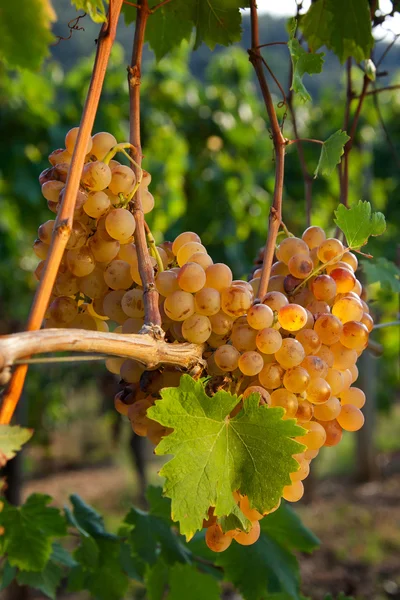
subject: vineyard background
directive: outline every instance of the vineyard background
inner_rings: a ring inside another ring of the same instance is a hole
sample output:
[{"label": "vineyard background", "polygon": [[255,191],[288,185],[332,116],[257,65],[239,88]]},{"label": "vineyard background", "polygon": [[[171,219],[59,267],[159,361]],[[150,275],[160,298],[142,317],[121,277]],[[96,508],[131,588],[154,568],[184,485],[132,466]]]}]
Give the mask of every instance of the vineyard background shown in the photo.
[{"label": "vineyard background", "polygon": [[[171,239],[182,230],[194,230],[199,234],[215,260],[229,263],[237,277],[246,276],[265,236],[265,226],[273,185],[273,174],[264,107],[259,96],[245,49],[249,46],[249,24],[245,18],[243,45],[210,53],[205,47],[192,55],[186,45],[156,64],[148,51],[142,89],[143,138],[146,166],[153,176],[152,190],[157,202],[149,223],[157,239]],[[346,438],[342,445],[321,453],[316,462],[317,477],[306,481],[306,497],[297,510],[322,541],[322,550],[301,559],[304,593],[335,595],[342,591],[360,598],[400,598],[400,531],[392,525],[400,521],[400,480],[399,327],[376,330],[372,337],[384,350],[379,357],[366,356],[361,369],[361,386],[368,390],[370,412],[367,430]],[[100,366],[45,365],[31,369],[19,415],[20,422],[37,429],[32,444],[9,465],[9,496],[16,501],[34,491],[51,494],[60,506],[73,491],[104,513],[109,524],[114,524],[133,501],[142,503],[145,481],[155,483],[160,463],[144,440],[131,439],[129,426],[114,413],[112,401],[118,382]],[[0,147],[0,203],[0,334],[22,330],[36,282],[33,275],[37,260],[31,249],[38,224],[50,217],[37,180],[51,150],[62,145],[66,131],[78,123],[93,60],[93,42],[99,29],[86,17],[79,23],[86,31],[75,31],[69,40],[58,43],[41,72],[9,72],[0,65],[0,137],[10,142]],[[369,250],[399,264],[400,204],[400,94],[397,90],[366,98],[350,166],[349,202],[363,198],[385,214],[390,227],[382,239],[370,241]],[[307,77],[307,86],[315,102],[298,108],[298,123],[302,136],[323,139],[342,126],[343,104],[335,101],[339,92],[344,97],[343,69],[333,55],[328,57],[322,76]],[[119,140],[128,138],[128,102],[125,69],[132,30],[126,29],[114,49],[95,129],[111,131]],[[284,221],[295,234],[305,227],[303,180],[295,146],[288,150],[285,184]],[[334,176],[314,183],[312,223],[332,229],[332,213],[338,198],[338,179]],[[391,286],[372,282],[369,287],[376,322],[398,320],[398,299],[394,277]],[[395,44],[379,68],[389,73],[380,79],[380,86],[399,83],[400,46]],[[261,18],[261,39],[286,39],[285,22],[266,15]],[[272,49],[269,62],[288,90],[289,61],[286,49]],[[67,22],[76,14],[65,1],[54,4],[60,18],[54,30],[57,35],[68,36]],[[8,592],[7,599],[42,597],[23,588]],[[318,159],[318,148],[304,147],[311,172]],[[378,59],[388,41],[376,49]],[[83,593],[68,596],[75,599],[88,597]],[[290,118],[284,126],[291,132]]]}]

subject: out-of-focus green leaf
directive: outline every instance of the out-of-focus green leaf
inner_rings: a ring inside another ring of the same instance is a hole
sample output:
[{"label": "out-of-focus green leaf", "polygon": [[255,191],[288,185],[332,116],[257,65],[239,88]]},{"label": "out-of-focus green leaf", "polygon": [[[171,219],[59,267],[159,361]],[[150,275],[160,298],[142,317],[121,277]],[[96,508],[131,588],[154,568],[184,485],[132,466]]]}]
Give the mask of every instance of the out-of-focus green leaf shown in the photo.
[{"label": "out-of-focus green leaf", "polygon": [[323,174],[327,176],[331,175],[335,168],[340,162],[341,156],[343,155],[346,142],[350,139],[346,132],[338,130],[325,141],[322,146],[319,161],[314,173],[315,179],[318,175]]},{"label": "out-of-focus green leaf", "polygon": [[378,236],[384,233],[386,229],[386,223],[384,215],[379,212],[372,212],[371,203],[359,200],[359,202],[347,209],[343,204],[339,205],[335,212],[335,223],[343,232],[346,238],[348,246],[353,249],[357,249],[363,246],[367,243],[370,236]]}]

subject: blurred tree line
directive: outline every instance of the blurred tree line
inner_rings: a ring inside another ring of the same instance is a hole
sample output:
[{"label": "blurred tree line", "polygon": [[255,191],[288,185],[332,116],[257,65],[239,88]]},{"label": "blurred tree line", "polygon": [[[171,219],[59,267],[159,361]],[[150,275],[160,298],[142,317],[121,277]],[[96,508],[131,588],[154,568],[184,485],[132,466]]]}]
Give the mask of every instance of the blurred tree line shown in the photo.
[{"label": "blurred tree line", "polygon": [[[157,203],[148,221],[157,240],[172,239],[182,230],[194,230],[199,234],[215,260],[230,263],[236,277],[245,277],[266,237],[267,218],[274,184],[273,155],[264,106],[259,97],[246,51],[239,46],[211,54],[206,48],[192,54],[188,44],[156,64],[147,54],[147,66],[142,79],[142,104],[144,167],[152,173],[151,189]],[[63,146],[66,131],[78,124],[93,62],[92,50],[97,28],[86,20],[87,32],[75,31],[71,39],[55,45],[52,56],[41,73],[9,72],[0,67],[0,178],[0,334],[23,328],[36,285],[33,273],[38,261],[31,249],[38,225],[53,217],[40,193],[38,174],[48,166],[47,156],[54,149]],[[369,246],[371,253],[397,262],[400,224],[400,95],[396,91],[379,94],[379,114],[374,96],[366,98],[350,163],[350,202],[360,199],[370,200],[374,209],[384,211],[389,225],[387,233]],[[295,106],[300,135],[324,140],[342,126],[345,100],[343,69],[334,57],[328,57],[323,75],[310,78],[307,84],[315,99],[314,104]],[[101,366],[68,369],[68,383],[60,385],[65,367],[52,366],[30,371],[27,395],[32,399],[29,419],[34,426],[45,419],[50,424],[66,417],[63,400],[75,388],[104,370]],[[128,59],[124,47],[132,31],[123,29],[125,38],[114,49],[94,131],[110,130],[120,141],[128,140],[128,97],[125,66]],[[306,225],[303,180],[296,148],[294,144],[287,151],[283,213],[286,226],[299,235]],[[387,328],[372,336],[384,344],[384,355],[380,362],[379,397],[382,407],[394,401],[398,380],[399,328]],[[334,234],[333,213],[339,198],[338,177],[316,179],[313,188],[312,221]],[[375,283],[369,287],[377,320],[396,320],[398,311],[397,297],[389,288]],[[280,47],[269,49],[268,60],[286,91],[288,87],[289,58]],[[263,40],[286,39],[284,21],[262,18]],[[318,159],[319,147],[307,143],[305,153],[309,172],[314,172]],[[70,15],[60,2],[58,34]],[[385,69],[400,55],[399,47],[395,46],[386,58]],[[293,134],[289,115],[284,126],[288,135]],[[392,69],[389,81],[395,82],[399,75]],[[382,126],[381,117],[390,135],[390,144]],[[245,32],[244,44],[249,43]]]}]

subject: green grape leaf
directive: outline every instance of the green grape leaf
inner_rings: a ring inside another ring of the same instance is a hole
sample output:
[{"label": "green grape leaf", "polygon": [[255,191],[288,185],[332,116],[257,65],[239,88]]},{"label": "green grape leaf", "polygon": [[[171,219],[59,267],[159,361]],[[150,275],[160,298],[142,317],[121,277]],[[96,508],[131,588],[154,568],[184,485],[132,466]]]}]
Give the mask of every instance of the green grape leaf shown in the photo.
[{"label": "green grape leaf", "polygon": [[246,399],[243,409],[233,419],[228,416],[239,401],[238,397],[224,391],[218,391],[211,399],[205,392],[203,383],[194,381],[189,375],[183,375],[178,388],[166,388],[161,393],[162,397],[147,413],[150,418],[174,430],[170,435],[164,438],[156,448],[155,452],[160,455],[173,454],[173,458],[163,466],[159,474],[165,478],[164,494],[172,500],[172,520],[180,522],[180,532],[190,539],[196,530],[201,529],[209,507],[214,505],[216,517],[231,515],[236,505],[231,492],[238,489],[249,497],[251,505],[262,513],[274,507],[280,498],[283,487],[290,483],[289,473],[296,469],[296,462],[291,455],[302,451],[303,447],[291,438],[302,434],[304,430],[298,427],[294,420],[283,420],[284,409],[257,405],[260,399],[254,394]]},{"label": "green grape leaf", "polygon": [[262,520],[261,525],[262,531],[282,546],[288,550],[296,550],[309,553],[316,549],[320,544],[318,539],[311,530],[306,527],[302,522],[300,518],[288,503],[283,502],[278,510],[268,515]]},{"label": "green grape leaf", "polygon": [[3,467],[7,461],[15,457],[16,453],[21,449],[22,445],[26,443],[33,435],[33,429],[22,428],[18,425],[14,426],[8,425],[0,425],[0,467]]},{"label": "green grape leaf", "polygon": [[384,233],[386,229],[386,223],[384,215],[380,212],[372,212],[371,205],[368,201],[360,201],[349,208],[347,208],[341,203],[336,210],[334,222],[342,231],[346,238],[349,248],[353,249],[357,249],[363,246],[367,243],[370,236],[378,236]]},{"label": "green grape leaf", "polygon": [[66,534],[66,524],[65,519],[57,508],[47,506],[51,500],[51,496],[36,494],[32,494],[22,506],[16,507],[5,502],[3,509],[0,513],[0,524],[5,527],[4,538],[4,549],[7,553],[10,564],[23,570],[32,571],[40,571],[45,567],[51,555],[53,538],[62,536]]},{"label": "green grape leaf", "polygon": [[347,0],[315,0],[302,18],[301,23],[303,34],[310,47],[314,51],[324,45],[335,53],[342,63],[349,57],[353,57],[358,62],[369,58],[374,42],[371,25],[370,12],[368,0],[352,0],[350,4]]},{"label": "green grape leaf", "polygon": [[365,273],[368,284],[379,283],[382,288],[393,293],[400,293],[400,269],[392,262],[383,257],[380,257],[373,261],[367,260],[361,261],[362,269]]},{"label": "green grape leaf", "polygon": [[58,542],[54,542],[52,549],[51,560],[54,562],[69,568],[76,567],[78,563],[74,560],[70,553],[62,546]]},{"label": "green grape leaf", "polygon": [[327,139],[323,144],[321,150],[319,161],[314,173],[314,178],[317,178],[321,174],[328,176],[330,176],[336,167],[340,162],[341,157],[344,152],[344,147],[348,140],[350,139],[346,132],[338,130]]},{"label": "green grape leaf", "polygon": [[91,596],[97,600],[119,600],[126,597],[129,584],[129,580],[121,565],[120,554],[120,542],[109,538],[100,537],[96,540],[99,550],[98,560],[96,567],[92,569],[85,569],[84,587],[90,592]]},{"label": "green grape leaf", "polygon": [[312,53],[308,52],[302,47],[297,39],[293,38],[288,41],[288,46],[292,62],[293,70],[291,89],[298,94],[298,98],[303,102],[311,101],[311,97],[306,88],[303,82],[303,78],[304,74],[312,74],[321,73],[324,61],[324,53]]},{"label": "green grape leaf", "polygon": [[[71,0],[73,4],[77,10],[82,10],[88,14],[94,22],[99,23],[105,22],[107,18],[107,14],[105,6],[103,0]],[[109,0],[106,0],[107,5]]]},{"label": "green grape leaf", "polygon": [[4,565],[2,570],[0,582],[0,591],[4,590],[6,588],[11,584],[15,577],[17,572],[17,568],[13,566],[11,566],[7,559]]},{"label": "green grape leaf", "polygon": [[99,548],[95,540],[91,536],[81,537],[81,542],[77,549],[75,550],[74,555],[74,559],[86,569],[95,569],[98,564],[99,554]]},{"label": "green grape leaf", "polygon": [[165,521],[169,524],[171,524],[171,503],[170,499],[162,495],[162,487],[149,485],[146,491],[146,496],[149,506],[149,513],[154,516],[159,517]]},{"label": "green grape leaf", "polygon": [[162,559],[159,558],[157,562],[151,566],[146,564],[145,583],[148,600],[163,600],[166,586],[168,582],[169,568]]},{"label": "green grape leaf", "polygon": [[170,527],[170,525],[160,518],[152,515],[133,506],[125,519],[125,523],[134,526],[128,537],[133,553],[146,563],[152,565],[156,563],[159,552],[159,545],[161,549],[161,555],[167,563],[176,562],[188,562],[190,554]]},{"label": "green grape leaf", "polygon": [[31,70],[38,70],[45,58],[49,53],[49,45],[55,39],[50,30],[51,22],[56,20],[56,16],[50,2],[46,0],[15,0],[11,1],[2,0],[0,10],[0,60],[4,61],[9,68],[25,68]]},{"label": "green grape leaf", "polygon": [[62,568],[50,559],[45,566],[40,572],[36,571],[20,571],[17,576],[17,581],[19,585],[26,585],[38,590],[48,597],[54,600],[56,599],[56,592],[62,578]]},{"label": "green grape leaf", "polygon": [[133,555],[131,547],[128,543],[122,542],[120,546],[120,563],[123,570],[128,576],[131,579],[141,582],[143,582],[143,578],[141,573],[145,571],[145,564],[138,557]]},{"label": "green grape leaf", "polygon": [[94,537],[102,537],[112,539],[116,539],[116,536],[106,531],[104,524],[103,517],[87,504],[77,495],[75,494],[70,496],[70,501],[73,507],[72,515],[66,508],[66,513],[72,525],[78,528],[81,532],[86,533]]},{"label": "green grape leaf", "polygon": [[242,33],[240,8],[250,4],[244,0],[206,0],[194,0],[193,5],[193,12],[196,29],[196,34],[195,49],[199,47],[202,42],[206,43],[212,51],[218,43],[227,46],[240,41]]},{"label": "green grape leaf", "polygon": [[217,581],[211,575],[201,572],[194,566],[176,563],[171,568],[169,574],[169,581],[170,591],[168,595],[168,600],[186,600],[190,597],[190,600],[204,600],[205,597],[208,600],[220,600],[220,589]]},{"label": "green grape leaf", "polygon": [[241,529],[248,532],[250,529],[252,524],[250,520],[244,516],[244,515],[237,505],[235,505],[232,513],[226,516],[223,516],[218,519],[218,522],[224,532],[234,529]]}]

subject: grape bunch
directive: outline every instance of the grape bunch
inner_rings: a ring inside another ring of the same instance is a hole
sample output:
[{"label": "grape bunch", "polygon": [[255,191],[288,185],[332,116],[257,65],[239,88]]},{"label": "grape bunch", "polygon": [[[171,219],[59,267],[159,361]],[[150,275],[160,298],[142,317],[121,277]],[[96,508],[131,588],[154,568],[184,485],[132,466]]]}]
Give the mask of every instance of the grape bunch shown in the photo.
[{"label": "grape bunch", "polygon": [[[260,404],[284,409],[284,419],[296,419],[306,432],[296,440],[306,446],[305,452],[294,456],[300,468],[290,475],[291,484],[283,488],[282,497],[289,502],[297,502],[304,493],[303,481],[309,474],[311,462],[323,446],[335,446],[341,441],[343,431],[357,431],[365,422],[361,410],[365,402],[364,391],[352,385],[358,378],[357,359],[366,347],[373,324],[362,286],[356,277],[357,259],[337,238],[327,238],[322,228],[313,226],[305,230],[301,238],[288,235],[278,245],[266,296],[258,299],[263,253],[250,281],[235,280],[228,265],[213,262],[197,233],[184,231],[172,241],[152,247],[152,261],[165,341],[203,344],[209,379],[206,390],[210,395],[223,388],[239,395],[240,401],[230,416],[237,414],[250,394],[258,394]],[[114,159],[115,150],[120,146],[110,133],[95,134],[89,143],[78,194],[72,230],[56,279],[44,326],[80,328],[128,334],[139,333],[144,323],[144,300],[137,253],[133,239],[135,220],[131,210],[135,191],[141,186],[144,213],[151,212],[155,200],[148,189],[152,177],[144,170],[139,182],[133,170]],[[130,359],[113,357],[106,360],[106,367],[123,381],[124,387],[115,397],[115,410],[128,417],[136,434],[148,437],[155,445],[171,431],[147,417],[147,410],[159,398],[162,388],[179,386],[181,370],[170,366],[147,371],[141,363]],[[224,551],[233,542],[248,545],[258,540],[262,515],[252,507],[249,498],[238,491],[233,495],[240,509],[253,524],[249,532],[235,530],[223,532],[210,506],[205,543],[214,551]],[[66,149],[57,150],[48,157],[52,166],[41,174],[42,191],[50,210],[57,213],[62,196],[78,129],[74,128],[66,135]],[[40,280],[55,221],[51,220],[40,226],[34,250],[41,261],[35,271]]]}]

